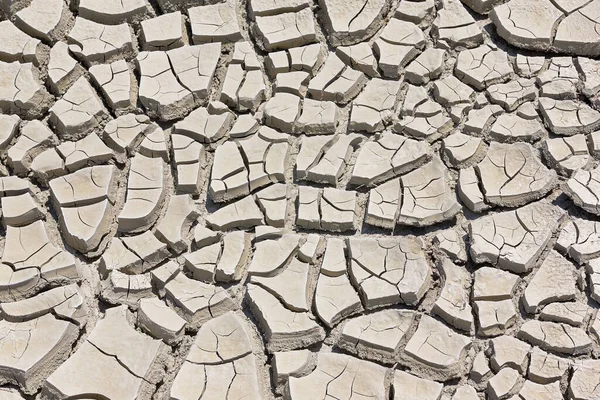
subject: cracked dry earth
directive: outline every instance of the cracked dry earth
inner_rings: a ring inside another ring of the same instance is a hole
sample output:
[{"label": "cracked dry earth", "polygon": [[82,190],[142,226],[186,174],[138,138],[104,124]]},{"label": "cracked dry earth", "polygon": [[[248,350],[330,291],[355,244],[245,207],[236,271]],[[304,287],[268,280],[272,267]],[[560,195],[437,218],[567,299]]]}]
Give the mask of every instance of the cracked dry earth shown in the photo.
[{"label": "cracked dry earth", "polygon": [[600,400],[600,0],[225,0],[0,0],[0,400],[36,399],[147,400]]}]

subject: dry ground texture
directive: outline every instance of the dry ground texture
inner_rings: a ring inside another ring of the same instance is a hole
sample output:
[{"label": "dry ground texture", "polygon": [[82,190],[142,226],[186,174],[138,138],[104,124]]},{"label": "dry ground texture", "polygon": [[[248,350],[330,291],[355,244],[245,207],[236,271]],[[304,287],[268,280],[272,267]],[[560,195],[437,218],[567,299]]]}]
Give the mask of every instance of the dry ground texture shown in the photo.
[{"label": "dry ground texture", "polygon": [[225,0],[0,0],[0,400],[34,399],[151,400],[600,400],[600,0]]}]

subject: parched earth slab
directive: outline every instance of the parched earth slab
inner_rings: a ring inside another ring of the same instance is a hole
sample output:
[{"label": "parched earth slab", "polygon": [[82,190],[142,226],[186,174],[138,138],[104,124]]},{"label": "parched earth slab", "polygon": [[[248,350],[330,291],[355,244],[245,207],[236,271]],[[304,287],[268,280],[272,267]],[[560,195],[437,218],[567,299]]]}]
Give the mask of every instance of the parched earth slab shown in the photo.
[{"label": "parched earth slab", "polygon": [[151,12],[151,7],[146,0],[126,0],[122,1],[114,0],[110,0],[100,3],[95,2],[92,0],[81,0],[78,7],[79,13],[82,17],[102,23],[109,24],[117,24],[126,21],[133,22],[140,19]]},{"label": "parched earth slab", "polygon": [[357,147],[360,142],[360,137],[355,134],[346,134],[332,137],[328,136],[317,136],[304,138],[296,162],[296,176],[300,179],[320,183],[335,185],[341,176],[350,160],[354,146]]},{"label": "parched earth slab", "polygon": [[228,311],[235,309],[235,304],[229,295],[223,288],[188,278],[183,272],[177,271],[174,277],[168,281],[164,287],[168,303],[174,305],[180,309],[182,317],[189,322],[192,327],[196,327],[209,320]]},{"label": "parched earth slab", "polygon": [[486,210],[490,208],[490,205],[485,202],[485,198],[479,186],[479,178],[473,167],[462,169],[458,174],[458,195],[466,207],[470,210],[478,213]]},{"label": "parched earth slab", "polygon": [[257,320],[261,331],[265,337],[267,348],[273,351],[284,348],[289,349],[301,348],[320,341],[324,338],[325,334],[323,328],[315,321],[313,316],[308,312],[295,312],[286,308],[277,298],[261,287],[253,284],[249,284],[246,299],[251,311]]},{"label": "parched earth slab", "polygon": [[449,0],[444,3],[443,8],[439,10],[433,24],[433,29],[436,35],[439,39],[438,43],[445,48],[462,48],[460,47],[473,48],[483,43],[483,37],[482,30],[478,25],[473,17],[460,0]]},{"label": "parched earth slab", "polygon": [[48,66],[48,78],[51,89],[55,94],[62,94],[77,80],[83,71],[83,67],[78,64],[77,62],[69,52],[69,46],[64,42],[58,42],[51,48],[50,52]]},{"label": "parched earth slab", "polygon": [[161,158],[168,161],[168,156],[167,141],[164,130],[157,125],[153,125],[140,144],[139,149],[139,153],[148,157],[157,158]]},{"label": "parched earth slab", "polygon": [[551,251],[535,274],[533,278],[528,284],[524,292],[522,299],[525,310],[530,313],[534,313],[539,310],[540,306],[558,301],[566,301],[575,299],[578,292],[576,285],[577,274],[573,264],[555,251]]},{"label": "parched earth slab", "polygon": [[479,109],[473,109],[468,112],[463,130],[464,133],[471,134],[479,134],[487,132],[492,124],[496,121],[498,116],[502,114],[502,108],[496,104],[491,105],[486,105]]},{"label": "parched earth slab", "polygon": [[600,37],[597,32],[598,20],[598,1],[590,1],[582,4],[578,2],[576,10],[569,10],[568,14],[557,28],[554,43],[554,48],[558,49],[562,52],[586,56],[598,56],[598,50],[597,48]]},{"label": "parched earth slab", "polygon": [[157,238],[168,245],[171,250],[176,253],[180,253],[186,250],[189,245],[183,240],[184,231],[189,231],[192,223],[199,215],[198,211],[195,208],[191,196],[185,194],[172,196],[169,201],[166,212],[161,222],[157,225],[155,233]]},{"label": "parched earth slab", "polygon": [[69,44],[69,50],[75,55],[89,65],[100,63],[111,62],[120,59],[132,57],[137,53],[137,47],[134,43],[133,34],[132,30],[127,23],[123,23],[115,25],[109,25],[92,21],[78,15],[73,26],[66,37]]},{"label": "parched earth slab", "polygon": [[420,239],[412,237],[404,238],[352,238],[348,240],[348,248],[350,260],[350,274],[353,284],[357,287],[366,308],[371,309],[398,303],[413,304],[417,303],[428,289],[431,280],[430,269],[422,249],[422,243]]},{"label": "parched earth slab", "polygon": [[71,87],[60,100],[56,102],[54,106],[50,108],[50,121],[57,130],[63,139],[79,139],[88,134],[104,120],[108,118],[108,112],[104,107],[101,100],[89,82],[84,77],[80,77]]},{"label": "parched earth slab", "polygon": [[324,61],[326,54],[323,54],[320,43],[312,43],[305,46],[293,47],[285,50],[281,50],[270,53],[265,59],[267,70],[271,76],[275,76],[280,73],[295,71],[304,71],[314,74]]},{"label": "parched earth slab", "polygon": [[420,28],[414,23],[393,18],[383,30],[381,35],[375,42],[373,47],[375,53],[379,58],[379,67],[382,71],[384,76],[391,78],[398,79],[401,73],[401,69],[410,63],[419,53],[426,43],[425,36]]},{"label": "parched earth slab", "polygon": [[100,259],[99,270],[102,275],[114,270],[118,270],[126,273],[137,274],[143,274],[165,260],[169,255],[166,244],[159,241],[150,230],[138,235],[119,238],[114,238]]},{"label": "parched earth slab", "polygon": [[456,106],[465,103],[471,103],[471,100],[475,93],[475,91],[468,85],[453,75],[450,75],[434,82],[433,87],[434,88],[433,95],[435,100],[442,105],[447,107]]},{"label": "parched earth slab", "polygon": [[535,382],[544,384],[559,380],[570,368],[571,364],[570,360],[550,354],[538,348],[534,348],[531,353],[531,357],[528,374],[528,378]]},{"label": "parched earth slab", "polygon": [[220,282],[226,282],[239,281],[242,277],[243,272],[248,256],[250,250],[249,237],[245,232],[237,231],[225,235],[223,239],[223,248],[215,270],[215,279]]},{"label": "parched earth slab", "polygon": [[386,310],[378,311],[372,314],[359,316],[349,320],[343,325],[342,332],[336,345],[363,358],[379,361],[380,360],[391,360],[398,352],[402,343],[406,341],[408,331],[416,315],[415,312],[408,310]]},{"label": "parched earth slab", "polygon": [[307,349],[303,349],[301,350],[296,350],[277,352],[274,355],[272,374],[274,381],[276,378],[278,382],[282,383],[286,381],[290,376],[295,377],[299,377],[306,373],[310,369],[310,365],[312,361],[312,352]]},{"label": "parched earth slab", "polygon": [[577,206],[588,212],[596,215],[600,215],[600,202],[599,198],[600,190],[600,168],[597,167],[589,171],[581,169],[577,170],[571,178],[566,183],[564,190],[566,194],[570,197]]},{"label": "parched earth slab", "polygon": [[196,109],[181,121],[175,124],[175,133],[187,136],[201,143],[210,143],[220,140],[229,130],[233,124],[235,116],[228,108],[222,107],[223,103],[215,102],[210,103],[208,107],[200,107]]},{"label": "parched earth slab", "polygon": [[508,55],[501,50],[492,48],[488,45],[484,45],[473,49],[465,50],[459,53],[454,73],[458,78],[479,90],[482,90],[491,85],[503,82],[509,79],[510,75],[513,71],[512,66],[509,64]]},{"label": "parched earth slab", "polygon": [[220,256],[222,249],[221,243],[215,243],[211,245],[205,246],[192,252],[184,254],[185,262],[185,268],[191,273],[193,278],[204,282],[211,283],[215,280],[215,274],[216,264]]},{"label": "parched earth slab", "polygon": [[114,200],[115,166],[95,166],[82,169],[72,174],[57,178],[50,181],[50,185],[55,211],[59,214],[61,227],[66,241],[74,248],[84,253],[91,251],[97,247],[110,228],[111,222],[109,218]]},{"label": "parched earth slab", "polygon": [[559,234],[555,247],[560,252],[567,255],[581,265],[586,263],[588,260],[596,258],[600,255],[600,223],[592,220],[580,218],[573,218],[565,224]]},{"label": "parched earth slab", "polygon": [[95,82],[102,88],[102,92],[107,99],[110,107],[117,113],[122,114],[135,107],[137,99],[137,91],[135,79],[127,64],[124,60],[119,60],[109,64],[95,65],[90,68],[90,72]]},{"label": "parched earth slab", "polygon": [[235,12],[235,3],[230,1],[219,4],[212,4],[190,8],[188,12],[191,27],[192,41],[196,44],[204,42],[234,42],[242,39]]},{"label": "parched earth slab", "polygon": [[398,218],[398,223],[404,225],[427,226],[453,218],[460,210],[460,206],[456,200],[456,195],[449,185],[446,167],[439,158],[435,157],[427,164],[401,177],[402,187],[402,204]]},{"label": "parched earth slab", "polygon": [[354,191],[331,188],[327,188],[320,190],[318,188],[302,186],[299,191],[296,221],[298,226],[308,229],[319,229],[334,232],[342,232],[351,231],[356,229],[357,211],[357,197]]},{"label": "parched earth slab", "polygon": [[498,6],[491,11],[490,17],[500,35],[512,45],[527,49],[542,51],[550,51],[585,56],[599,56],[598,45],[600,38],[596,31],[598,21],[596,1],[562,2],[554,3],[548,0],[512,0],[509,2]]},{"label": "parched earth slab", "polygon": [[[92,166],[105,163],[113,157],[113,153],[109,147],[107,147],[97,135],[89,135],[82,139],[74,142],[64,142],[55,149],[58,156],[65,161],[62,161],[65,172],[75,172],[87,166]],[[36,174],[34,162],[32,168]],[[46,177],[40,176],[42,180]]]},{"label": "parched earth slab", "polygon": [[438,315],[448,323],[458,329],[463,331],[470,332],[474,325],[472,310],[469,300],[471,283],[471,276],[469,272],[462,267],[455,264],[447,258],[439,266],[441,275],[444,280],[444,285],[439,297],[434,304],[432,311],[434,314]]},{"label": "parched earth slab", "polygon": [[245,322],[235,314],[230,312],[213,319],[203,325],[198,332],[190,350],[170,389],[170,395],[172,399],[182,400],[204,398],[204,394],[221,398],[237,398],[260,399],[258,378],[255,358],[249,337],[244,326]]},{"label": "parched earth slab", "polygon": [[338,276],[329,276],[325,274],[321,274],[318,280],[314,299],[316,314],[327,326],[331,328],[344,318],[352,314],[360,312],[362,309],[361,301],[356,291],[352,285],[347,274],[342,274]]},{"label": "parched earth slab", "polygon": [[432,243],[434,251],[437,251],[448,257],[451,260],[457,263],[461,264],[467,261],[467,257],[464,238],[461,233],[454,229],[447,229],[436,234],[433,238]]},{"label": "parched earth slab", "polygon": [[109,200],[105,199],[100,202],[79,207],[69,208],[62,208],[60,211],[60,221],[65,239],[69,245],[83,253],[88,253],[92,254],[92,250],[97,249],[105,235],[107,234],[111,226],[111,222],[109,218],[112,209],[112,205]]},{"label": "parched earth slab", "polygon": [[3,221],[5,225],[20,226],[28,224],[42,218],[43,214],[40,210],[34,198],[28,193],[12,197],[6,197],[1,199],[1,204],[3,212]]},{"label": "parched earth slab", "polygon": [[537,92],[533,80],[521,79],[517,79],[501,84],[497,84],[489,86],[486,92],[490,97],[492,102],[500,105],[508,112],[515,111],[521,104],[535,99]]},{"label": "parched earth slab", "polygon": [[164,167],[164,161],[160,158],[155,158],[147,157],[141,154],[137,154],[132,160],[127,183],[127,194],[124,206],[118,216],[119,230],[126,232],[139,232],[144,230],[154,223],[159,215],[160,208],[164,199]]},{"label": "parched earth slab", "polygon": [[179,118],[191,111],[197,103],[205,99],[220,55],[221,43],[210,43],[192,46],[185,46],[167,51],[141,52],[135,59],[141,75],[139,90],[139,98],[149,115],[163,120],[171,120]]},{"label": "parched earth slab", "polygon": [[575,65],[573,58],[569,57],[553,57],[547,70],[539,74],[536,79],[536,83],[541,86],[540,97],[547,97],[555,99],[576,99],[576,95],[579,78],[579,74]]},{"label": "parched earth slab", "polygon": [[431,101],[427,101],[420,106],[413,115],[408,115],[399,120],[394,126],[394,132],[400,133],[418,140],[425,140],[429,142],[434,142],[449,132],[452,128],[453,124],[451,118],[444,114],[442,108],[438,103]]},{"label": "parched earth slab", "polygon": [[40,154],[42,149],[52,144],[56,143],[56,138],[46,124],[38,120],[34,120],[25,122],[20,128],[20,134],[14,144],[8,149],[7,156],[8,165],[13,169],[13,173],[19,175],[23,175],[30,170],[32,162],[36,155]]},{"label": "parched earth slab", "polygon": [[431,80],[439,78],[443,71],[446,52],[442,49],[429,48],[419,55],[406,69],[406,79],[413,84],[426,84]]},{"label": "parched earth slab", "polygon": [[0,148],[4,149],[8,146],[9,142],[14,138],[18,130],[21,119],[16,115],[2,115],[0,118]]},{"label": "parched earth slab", "polygon": [[[195,399],[205,397],[203,393],[218,396],[218,398],[227,398],[228,394],[237,398],[260,399],[255,357],[251,354],[235,359],[230,362],[219,364],[203,364],[197,365],[190,362],[184,363],[177,376],[177,382],[178,386],[173,386],[171,390],[171,399]],[[199,381],[198,376],[204,377]]]},{"label": "parched earth slab", "polygon": [[385,0],[378,0],[373,2],[361,0],[352,0],[352,3],[336,0],[320,0],[320,4],[327,18],[325,26],[328,31],[330,40],[337,45],[352,45],[366,40],[374,34],[381,24],[380,20],[386,13],[391,5]]},{"label": "parched earth slab", "polygon": [[141,299],[139,305],[137,322],[141,328],[152,336],[158,339],[162,339],[165,343],[170,344],[179,342],[183,336],[185,329],[186,321],[159,299],[155,297]]},{"label": "parched earth slab", "polygon": [[430,146],[426,143],[406,138],[402,136],[384,132],[377,140],[363,144],[359,150],[358,156],[355,162],[350,179],[351,184],[372,186],[393,177],[410,171],[427,161],[431,158],[431,153]]},{"label": "parched earth slab", "polygon": [[580,327],[586,317],[588,310],[587,305],[583,303],[575,301],[576,302],[553,303],[549,304],[543,308],[540,317],[543,320],[548,321],[565,323],[576,327]]},{"label": "parched earth slab", "polygon": [[177,178],[176,189],[177,193],[185,193],[198,194],[203,180],[203,170],[206,160],[205,146],[186,136],[175,134],[170,137],[173,144],[174,162],[177,167]]},{"label": "parched earth slab", "polygon": [[278,183],[264,189],[255,194],[255,198],[261,210],[265,216],[265,221],[268,225],[279,228],[284,227],[287,216],[289,206],[287,189],[284,184]]},{"label": "parched earth slab", "polygon": [[[396,370],[394,374],[393,386],[394,390],[394,400],[402,399],[413,400],[419,399],[428,400],[438,399],[441,394],[443,389],[443,385],[444,384],[427,379],[419,378],[404,371]],[[458,389],[453,398],[453,399],[457,399]]]},{"label": "parched earth slab", "polygon": [[163,160],[168,161],[169,157],[167,145],[167,138],[163,129],[156,125],[153,125],[140,144],[139,149],[139,153],[145,156],[153,158],[162,158]]},{"label": "parched earth slab", "polygon": [[233,142],[227,142],[217,148],[211,172],[211,179],[208,191],[214,202],[223,202],[236,199],[274,182],[282,182],[284,178],[285,166],[289,151],[289,135],[274,130],[268,127],[263,126],[256,132],[237,143]]},{"label": "parched earth slab", "polygon": [[481,180],[481,185],[487,202],[501,206],[516,207],[541,198],[554,187],[556,180],[556,172],[547,168],[538,157],[535,150],[531,145],[524,143],[504,144],[492,142],[484,159],[479,163],[475,167]]},{"label": "parched earth slab", "polygon": [[374,363],[343,354],[324,353],[319,355],[316,369],[306,376],[299,378],[291,377],[289,383],[289,390],[290,398],[296,400],[307,400],[317,398],[333,398],[347,400],[359,397],[363,397],[381,400],[386,399],[385,381],[386,369]]},{"label": "parched earth slab", "polygon": [[489,397],[498,399],[505,397],[511,393],[509,392],[516,390],[519,377],[519,373],[515,369],[509,368],[503,368],[494,376],[488,381],[487,388],[487,392],[489,393]]},{"label": "parched earth slab", "polygon": [[590,297],[597,301],[600,299],[600,260],[596,258],[589,261],[586,267],[586,270],[588,277],[590,289]]},{"label": "parched earth slab", "polygon": [[598,373],[600,370],[600,363],[596,360],[581,360],[573,364],[573,375],[567,392],[575,399],[583,399],[596,397],[598,392],[596,384]]},{"label": "parched earth slab", "polygon": [[39,317],[20,322],[11,322],[4,320],[0,322],[0,331],[2,335],[0,342],[1,355],[0,360],[0,380],[7,383],[18,384],[26,394],[34,394],[44,382],[52,370],[53,366],[65,360],[69,354],[71,345],[75,342],[79,333],[79,329],[76,324],[57,318],[50,313]]},{"label": "parched earth slab", "polygon": [[513,1],[497,7],[489,14],[499,34],[510,43],[519,47],[529,48],[539,50],[548,50],[552,44],[553,35],[552,30],[555,22],[565,14],[549,1],[543,0],[537,0],[532,2],[521,0],[513,0]]},{"label": "parched earth slab", "polygon": [[366,213],[364,223],[388,229],[394,229],[397,221],[402,194],[401,191],[401,184],[399,179],[393,179],[370,190]]},{"label": "parched earth slab", "polygon": [[563,210],[545,201],[540,201],[512,211],[506,211],[478,218],[469,224],[469,235],[471,242],[471,256],[476,263],[490,263],[502,269],[519,273],[529,272],[536,261],[547,246],[553,234],[557,231],[565,214]]},{"label": "parched earth slab", "polygon": [[366,75],[362,72],[353,69],[349,67],[334,53],[329,53],[326,60],[320,70],[310,81],[308,85],[308,92],[314,98],[318,100],[331,101],[338,103],[346,103],[357,95],[367,81]]},{"label": "parched earth slab", "polygon": [[431,370],[431,375],[444,380],[461,375],[465,366],[462,362],[466,356],[471,345],[472,341],[469,337],[456,333],[442,323],[427,315],[423,315],[420,321],[417,329],[406,345],[404,350],[405,356],[412,360],[417,361],[422,364],[423,367]]},{"label": "parched earth slab", "polygon": [[570,136],[581,132],[588,133],[597,130],[600,125],[600,112],[595,110],[585,103],[575,100],[558,100],[542,97],[539,104],[542,116],[552,132],[559,135]]},{"label": "parched earth slab", "polygon": [[336,55],[347,64],[356,69],[372,77],[377,75],[377,62],[371,48],[367,43],[363,42],[355,45],[347,46],[339,46],[336,50]]},{"label": "parched earth slab", "polygon": [[189,110],[193,107],[194,100],[191,92],[179,83],[170,67],[167,55],[163,52],[141,52],[137,59],[138,67],[141,71],[141,75],[139,95],[140,100],[145,107],[148,114],[165,120],[177,118],[177,109],[183,108]]},{"label": "parched earth slab", "polygon": [[533,142],[539,140],[546,132],[541,122],[536,118],[526,118],[518,113],[504,114],[499,116],[491,127],[490,134],[491,137],[499,142],[503,142],[510,143],[520,141],[524,141]]},{"label": "parched earth slab", "polygon": [[249,275],[264,276],[272,276],[276,273],[281,272],[287,261],[291,259],[298,248],[300,241],[300,236],[293,234],[286,234],[276,239],[267,239],[256,243],[254,253],[248,269]]},{"label": "parched earth slab", "polygon": [[409,1],[399,4],[395,12],[395,18],[401,19],[415,23],[424,28],[430,25],[435,15],[435,8],[433,0],[427,0],[422,2],[418,1]]},{"label": "parched earth slab", "polygon": [[598,90],[600,89],[598,86],[600,76],[599,63],[598,61],[590,58],[582,57],[578,57],[574,59],[575,65],[582,74],[585,81],[581,92],[585,95],[594,107],[598,107]]},{"label": "parched earth slab", "polygon": [[256,16],[256,29],[259,34],[261,46],[268,51],[297,47],[315,42],[316,37],[313,12],[308,8],[295,12],[288,12],[276,15],[260,16]]},{"label": "parched earth slab", "polygon": [[0,36],[3,46],[0,52],[0,60],[7,63],[11,63],[15,61],[35,64],[39,65],[42,54],[41,41],[30,36],[18,28],[9,20],[5,20],[0,23]]},{"label": "parched earth slab", "polygon": [[107,123],[101,136],[108,147],[119,153],[133,153],[145,135],[152,128],[150,118],[144,115],[138,115],[129,113],[121,116]]},{"label": "parched earth slab", "polygon": [[474,300],[491,300],[495,301],[500,300],[511,299],[511,298],[516,287],[520,280],[518,276],[509,272],[490,267],[480,267],[474,274],[474,278],[472,296]]},{"label": "parched earth slab", "polygon": [[511,368],[522,373],[526,371],[528,354],[533,349],[530,345],[514,337],[506,336],[501,336],[491,340],[489,352],[490,358],[490,365],[495,372],[507,367]]},{"label": "parched earth slab", "polygon": [[287,0],[282,2],[271,0],[254,0],[250,2],[250,12],[254,15],[266,15],[277,14],[292,11],[296,11],[300,10],[309,6],[308,0]]},{"label": "parched earth slab", "polygon": [[481,138],[468,135],[460,132],[456,132],[447,137],[442,141],[443,149],[443,155],[446,162],[457,168],[465,168],[469,167],[480,160],[485,154],[486,150],[485,144]]},{"label": "parched earth slab", "polygon": [[49,284],[72,281],[79,277],[75,260],[71,254],[54,245],[50,239],[44,223],[40,219],[28,225],[20,227],[7,226],[5,245],[0,266],[0,298],[6,301],[12,301],[24,299],[38,292]]},{"label": "parched earth slab", "polygon": [[184,23],[181,12],[177,11],[152,18],[141,22],[140,26],[141,30],[140,40],[143,50],[166,50],[183,46],[187,41],[183,34]]},{"label": "parched earth slab", "polygon": [[294,127],[294,131],[298,133],[304,133],[308,135],[322,135],[332,133],[339,124],[340,111],[339,107],[332,101],[322,101],[305,98],[303,102],[301,114],[295,122]]},{"label": "parched earth slab", "polygon": [[581,133],[570,137],[564,137],[551,139],[547,139],[543,149],[545,157],[554,169],[563,175],[569,176],[579,169],[586,169],[592,159],[590,156],[585,136]]},{"label": "parched earth slab", "polygon": [[[44,393],[55,398],[90,396],[127,399],[148,398],[163,375],[161,361],[167,347],[159,340],[152,339],[135,330],[128,322],[126,305],[108,310],[76,352],[49,377],[44,387]],[[86,375],[76,379],[72,379],[82,368],[94,366]]]},{"label": "parched earth slab", "polygon": [[[52,367],[66,358],[72,343],[76,340],[79,329],[85,325],[87,316],[87,309],[84,303],[84,297],[75,283],[67,286],[60,286],[24,300],[2,303],[2,310],[4,317],[0,330],[3,332],[0,346],[3,350],[1,380],[17,384],[28,394],[37,389],[52,371]],[[39,335],[40,331],[49,334]]]},{"label": "parched earth slab", "polygon": [[531,320],[523,324],[518,332],[518,336],[534,345],[538,346],[545,350],[574,355],[585,353],[591,349],[592,344],[591,340],[584,330],[565,324],[553,322],[544,322],[537,320]]},{"label": "parched earth slab", "polygon": [[100,295],[103,300],[110,304],[119,305],[127,305],[132,307],[136,306],[141,299],[152,297],[152,290],[151,275],[147,273],[145,274],[131,275],[125,274],[117,270],[110,272],[108,278],[101,283],[101,291]]},{"label": "parched earth slab", "polygon": [[235,228],[249,228],[265,224],[264,219],[264,215],[252,196],[246,196],[245,198],[229,204],[219,209],[207,217],[207,225],[216,230],[226,231]]},{"label": "parched earth slab", "polygon": [[393,109],[397,101],[397,96],[400,89],[400,82],[393,84],[381,79],[373,78],[366,86],[363,91],[353,102],[349,125],[349,129],[356,131],[361,131],[374,132],[383,130],[389,123],[393,114]]},{"label": "parched earth slab", "polygon": [[3,78],[0,84],[0,110],[6,114],[18,114],[25,117],[32,118],[39,118],[47,111],[51,104],[52,97],[42,85],[39,77],[40,73],[33,64],[29,63],[22,64],[16,61],[10,63],[0,62],[0,75]]},{"label": "parched earth slab", "polygon": [[503,334],[516,322],[517,316],[517,311],[512,301],[513,300],[503,300],[499,301],[474,301],[474,308],[477,314],[478,326],[478,334],[485,336],[494,336]]},{"label": "parched earth slab", "polygon": [[250,280],[251,283],[255,283],[271,293],[281,301],[285,307],[298,312],[307,311],[311,308],[308,302],[309,295],[308,291],[310,267],[309,264],[300,261],[296,259],[292,259],[288,266],[280,273],[272,277],[267,277],[253,276]]}]

